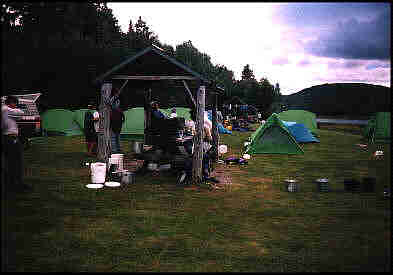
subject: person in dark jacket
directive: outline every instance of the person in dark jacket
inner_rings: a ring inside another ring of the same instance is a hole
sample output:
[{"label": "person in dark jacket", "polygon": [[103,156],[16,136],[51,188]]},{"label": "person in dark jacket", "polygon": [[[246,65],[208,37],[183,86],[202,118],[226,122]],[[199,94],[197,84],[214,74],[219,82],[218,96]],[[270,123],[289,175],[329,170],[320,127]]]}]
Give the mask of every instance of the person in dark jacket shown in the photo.
[{"label": "person in dark jacket", "polygon": [[93,102],[90,102],[88,105],[89,112],[88,110],[85,114],[84,121],[84,131],[87,148],[87,154],[90,156],[95,156],[97,151],[98,137],[98,126],[99,113],[95,110],[95,106]]}]

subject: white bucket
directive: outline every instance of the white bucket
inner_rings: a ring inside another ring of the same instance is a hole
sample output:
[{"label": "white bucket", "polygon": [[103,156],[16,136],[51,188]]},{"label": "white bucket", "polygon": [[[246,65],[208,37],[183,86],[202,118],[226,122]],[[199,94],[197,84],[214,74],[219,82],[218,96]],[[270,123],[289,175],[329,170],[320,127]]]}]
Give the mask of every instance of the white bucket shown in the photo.
[{"label": "white bucket", "polygon": [[223,154],[227,153],[227,145],[220,145],[218,149],[219,154]]},{"label": "white bucket", "polygon": [[91,163],[90,168],[91,166],[91,182],[94,183],[105,183],[106,173],[106,163],[97,162],[95,163]]},{"label": "white bucket", "polygon": [[114,162],[112,163],[118,164],[119,170],[123,170],[123,161],[124,155],[122,154],[111,154],[110,160]]}]

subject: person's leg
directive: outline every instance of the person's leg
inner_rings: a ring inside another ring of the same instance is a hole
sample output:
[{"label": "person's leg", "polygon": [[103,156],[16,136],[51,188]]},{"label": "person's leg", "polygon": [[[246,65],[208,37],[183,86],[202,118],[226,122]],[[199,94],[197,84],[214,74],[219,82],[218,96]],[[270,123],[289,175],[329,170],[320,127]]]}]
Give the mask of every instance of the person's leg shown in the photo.
[{"label": "person's leg", "polygon": [[111,153],[113,154],[117,153],[117,150],[116,145],[117,147],[116,140],[116,134],[112,132],[111,133]]},{"label": "person's leg", "polygon": [[23,149],[23,145],[19,139],[17,139],[17,141],[15,145],[15,156],[16,162],[15,160],[16,170],[16,181],[20,186],[25,185],[24,182],[24,166]]},{"label": "person's leg", "polygon": [[117,153],[122,153],[120,145],[120,133],[118,134],[116,134],[116,141]]}]

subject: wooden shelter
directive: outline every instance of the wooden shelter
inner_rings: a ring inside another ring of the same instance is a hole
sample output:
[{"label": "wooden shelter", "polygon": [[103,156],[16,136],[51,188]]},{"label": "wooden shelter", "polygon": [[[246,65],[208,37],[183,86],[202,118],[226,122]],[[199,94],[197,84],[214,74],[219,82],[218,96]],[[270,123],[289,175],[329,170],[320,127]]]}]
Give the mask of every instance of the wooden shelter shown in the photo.
[{"label": "wooden shelter", "polygon": [[[213,128],[213,145],[217,149],[218,145],[217,110],[217,96],[225,92],[222,88],[217,86],[214,82],[209,80],[172,57],[167,55],[164,51],[155,45],[151,45],[133,56],[127,58],[123,61],[95,79],[94,83],[101,86],[101,103],[99,109],[101,119],[100,124],[98,147],[98,158],[107,163],[111,152],[110,144],[109,113],[110,107],[108,104],[108,100],[111,94],[112,84],[121,82],[121,86],[118,90],[119,95],[127,84],[144,90],[146,102],[150,102],[152,90],[153,82],[158,81],[163,81],[171,83],[180,83],[184,86],[184,90],[187,95],[196,109],[196,134],[194,137],[194,144],[195,152],[193,158],[193,182],[197,183],[202,181],[202,141],[203,119],[205,107],[205,98],[206,94],[212,94],[214,99],[213,106],[212,120]],[[151,142],[150,128],[151,116],[151,108],[145,105],[145,145]],[[128,95],[134,91],[128,89]]]}]

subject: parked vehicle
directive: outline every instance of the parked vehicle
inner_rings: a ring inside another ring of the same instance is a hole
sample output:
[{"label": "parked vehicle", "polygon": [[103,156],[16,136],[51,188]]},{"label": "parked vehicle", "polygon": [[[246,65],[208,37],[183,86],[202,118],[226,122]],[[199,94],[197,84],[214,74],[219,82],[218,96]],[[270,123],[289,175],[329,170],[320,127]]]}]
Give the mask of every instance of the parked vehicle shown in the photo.
[{"label": "parked vehicle", "polygon": [[[42,135],[41,122],[41,118],[38,110],[37,101],[41,94],[42,93],[33,93],[29,94],[12,94],[17,97],[19,101],[17,107],[24,111],[23,115],[14,116],[18,125],[22,142],[24,144],[25,148],[29,146],[29,139],[33,137]],[[7,96],[3,96],[2,99],[2,105],[7,97]]]}]

